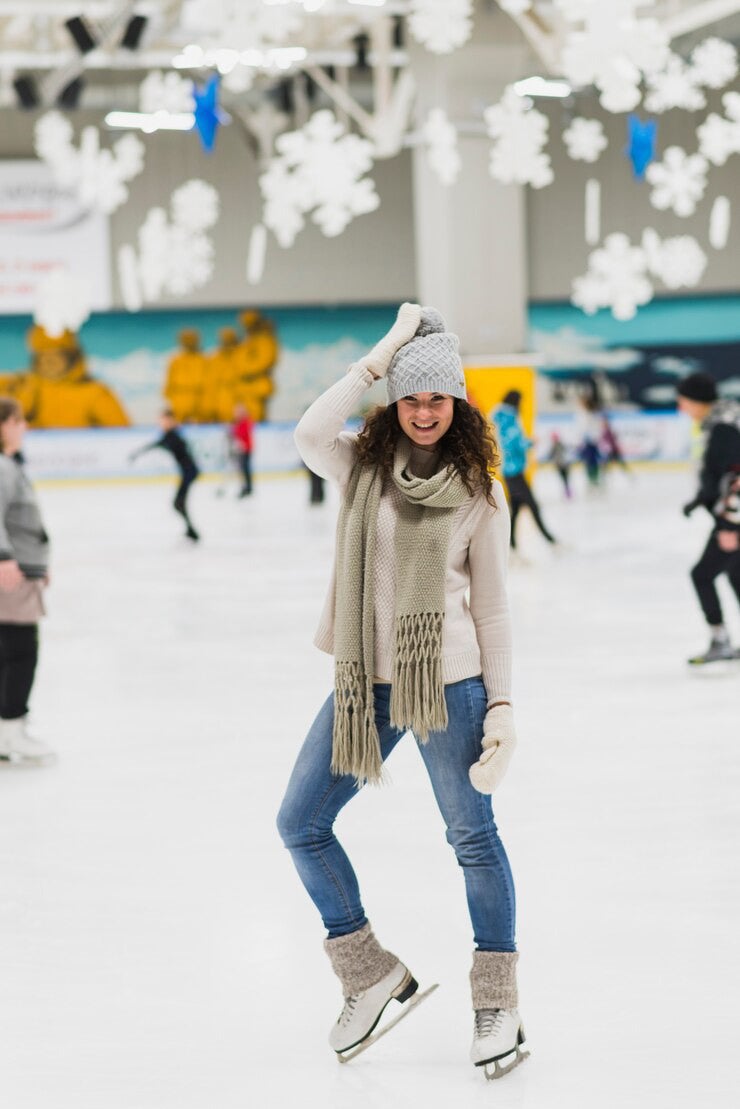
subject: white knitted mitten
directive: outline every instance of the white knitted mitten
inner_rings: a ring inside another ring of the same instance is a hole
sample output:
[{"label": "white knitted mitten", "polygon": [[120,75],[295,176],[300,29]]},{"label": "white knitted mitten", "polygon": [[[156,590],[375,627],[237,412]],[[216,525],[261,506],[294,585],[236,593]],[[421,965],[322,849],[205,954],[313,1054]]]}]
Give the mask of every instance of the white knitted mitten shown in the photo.
[{"label": "white knitted mitten", "polygon": [[399,309],[395,323],[383,338],[364,356],[360,359],[358,364],[364,366],[377,378],[384,377],[393,358],[399,348],[411,340],[417,331],[421,318],[421,306],[408,302],[404,302]]},{"label": "white knitted mitten", "polygon": [[506,771],[516,743],[516,735],[514,726],[512,706],[505,704],[495,706],[488,711],[484,723],[484,736],[482,742],[483,752],[478,761],[470,767],[469,776],[472,784],[479,792],[487,794],[493,793],[500,783]]}]

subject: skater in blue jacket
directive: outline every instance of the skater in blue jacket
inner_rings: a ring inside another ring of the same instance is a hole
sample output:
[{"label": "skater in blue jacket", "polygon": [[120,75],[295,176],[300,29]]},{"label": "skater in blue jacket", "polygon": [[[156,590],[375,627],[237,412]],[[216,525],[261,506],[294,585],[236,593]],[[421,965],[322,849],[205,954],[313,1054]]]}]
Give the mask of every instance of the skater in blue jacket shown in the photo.
[{"label": "skater in blue jacket", "polygon": [[515,528],[518,515],[522,507],[528,507],[541,533],[549,543],[556,544],[556,539],[547,528],[542,518],[539,506],[526,478],[527,453],[533,444],[524,433],[519,416],[521,393],[517,390],[510,390],[491,414],[491,419],[496,427],[498,442],[503,455],[503,477],[509,499],[511,515],[511,547],[516,548]]}]

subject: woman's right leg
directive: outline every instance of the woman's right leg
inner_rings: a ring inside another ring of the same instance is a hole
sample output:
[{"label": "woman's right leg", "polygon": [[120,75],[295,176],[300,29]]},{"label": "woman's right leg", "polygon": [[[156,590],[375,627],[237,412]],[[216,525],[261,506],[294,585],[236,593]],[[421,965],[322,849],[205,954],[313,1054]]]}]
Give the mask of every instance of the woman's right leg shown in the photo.
[{"label": "woman's right leg", "polygon": [[0,717],[9,720],[21,719],[28,714],[28,702],[35,677],[38,655],[38,626],[34,624],[20,624],[6,623],[0,625]]},{"label": "woman's right leg", "polygon": [[[353,775],[335,775],[330,771],[334,709],[334,698],[332,693],[318,713],[296,761],[278,817],[278,829],[307,891],[320,913],[330,940],[356,932],[368,924],[361,900],[358,883],[352,865],[334,833],[333,824],[340,811],[359,792]],[[388,699],[381,691],[390,687],[376,686],[376,718],[383,760],[387,757],[404,734],[391,726],[388,714]]]}]

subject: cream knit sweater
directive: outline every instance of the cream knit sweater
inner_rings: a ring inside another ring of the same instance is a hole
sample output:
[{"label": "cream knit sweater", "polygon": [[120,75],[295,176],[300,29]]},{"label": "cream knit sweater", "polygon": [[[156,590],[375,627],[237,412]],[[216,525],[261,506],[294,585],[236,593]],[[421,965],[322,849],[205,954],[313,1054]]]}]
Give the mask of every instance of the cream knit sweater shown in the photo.
[{"label": "cream knit sweater", "polygon": [[[509,511],[500,482],[494,481],[495,511],[480,492],[455,511],[449,545],[445,584],[445,613],[442,648],[443,676],[446,684],[482,674],[489,701],[510,700],[511,632],[505,583],[509,549]],[[356,459],[356,436],[342,429],[375,379],[360,365],[355,365],[308,409],[296,428],[295,439],[300,455],[313,472],[338,484],[343,494]],[[388,481],[381,496],[378,514],[374,582],[375,612],[375,679],[390,682],[393,670],[395,595],[395,530],[400,492]],[[333,653],[333,638],[335,577],[334,572],[314,642],[322,651]],[[436,467],[437,456],[414,448],[409,467],[419,477],[430,476]]]}]

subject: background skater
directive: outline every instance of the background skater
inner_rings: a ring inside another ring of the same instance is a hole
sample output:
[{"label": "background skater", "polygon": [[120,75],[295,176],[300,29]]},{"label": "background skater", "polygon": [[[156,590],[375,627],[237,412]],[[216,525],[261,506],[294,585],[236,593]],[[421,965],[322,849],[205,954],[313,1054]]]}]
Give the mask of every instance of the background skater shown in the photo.
[{"label": "background skater", "polygon": [[[471,1061],[504,1074],[499,1059],[519,1062],[523,1032],[517,1006],[514,886],[508,860],[493,819],[490,797],[506,770],[516,740],[510,698],[510,629],[505,585],[509,535],[506,499],[490,472],[497,459],[491,429],[478,410],[467,403],[457,337],[447,332],[437,311],[404,304],[390,333],[307,410],[296,431],[296,442],[308,467],[338,484],[342,495],[334,580],[315,643],[335,658],[335,689],[318,714],[300,751],[278,819],[280,834],[327,929],[325,948],[346,1000],[329,1042],[340,1055],[367,1040],[390,1001],[411,999],[418,986],[409,969],[379,943],[364,910],[355,873],[333,830],[334,819],[364,783],[380,781],[384,761],[408,730],[414,735],[464,877],[475,943],[471,981],[475,1019]],[[388,373],[388,405],[371,412],[359,436],[343,431],[344,424],[373,382]]]},{"label": "background skater", "polygon": [[163,434],[160,438],[134,452],[130,456],[131,463],[147,451],[155,449],[163,449],[172,455],[180,474],[180,480],[173,503],[174,508],[183,518],[186,524],[186,537],[197,542],[200,536],[193,526],[187,511],[187,498],[190,488],[199,475],[199,471],[188,445],[180,432],[172,410],[168,408],[162,411],[159,421]]}]

